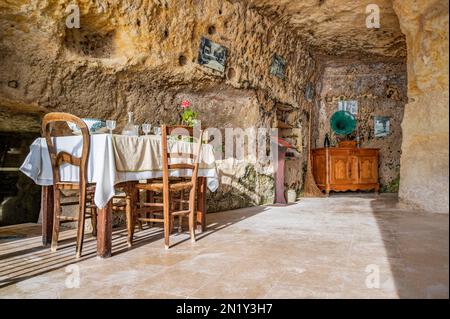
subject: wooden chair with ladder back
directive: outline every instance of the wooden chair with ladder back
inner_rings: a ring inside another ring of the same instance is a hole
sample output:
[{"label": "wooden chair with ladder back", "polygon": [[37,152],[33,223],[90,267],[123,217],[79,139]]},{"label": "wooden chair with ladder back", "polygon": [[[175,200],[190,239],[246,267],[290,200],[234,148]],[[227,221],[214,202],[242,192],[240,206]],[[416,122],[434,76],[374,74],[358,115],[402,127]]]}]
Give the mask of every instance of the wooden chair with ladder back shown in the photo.
[{"label": "wooden chair with ladder back", "polygon": [[[175,210],[177,206],[180,211],[184,209],[185,204],[189,204],[189,197],[189,193],[183,190],[178,193],[171,193],[170,195],[171,211]],[[163,198],[162,194],[157,194],[149,190],[145,190],[145,192],[137,192],[137,203],[145,202],[146,203],[163,203]],[[159,207],[155,206],[153,210],[146,210],[145,215],[148,219],[152,219],[158,216],[163,219],[163,207]],[[181,233],[183,228],[183,217],[187,217],[179,214],[177,221],[178,221],[177,230],[178,233]],[[172,234],[174,229],[175,223],[175,216],[171,214],[170,219],[170,228],[169,233]],[[143,230],[143,224],[141,220],[137,220],[139,230]],[[157,182],[161,183],[163,181],[160,179],[155,179],[151,180],[147,180],[147,183],[153,182]],[[147,225],[152,228],[153,222],[147,221]],[[175,181],[180,181],[184,179],[179,178]],[[171,178],[172,183],[175,179]]]},{"label": "wooden chair with ladder back", "polygon": [[[137,194],[141,191],[145,191],[146,194],[152,194],[156,193],[162,195],[159,202],[152,199],[153,196],[146,196],[143,201],[135,201],[133,218],[140,224],[143,222],[158,223],[163,223],[164,229],[164,238],[165,248],[168,249],[170,245],[169,237],[172,231],[175,217],[179,217],[180,223],[182,217],[188,217],[191,241],[195,243],[195,204],[197,188],[197,181],[202,145],[203,132],[201,129],[197,137],[194,134],[194,128],[185,126],[169,126],[163,125],[161,139],[162,161],[162,169],[163,179],[148,180],[144,183],[135,184],[135,198],[138,198]],[[170,176],[173,170],[191,171],[190,177],[183,178]],[[128,235],[128,245],[131,247],[134,233],[134,224],[133,222]],[[176,146],[176,143],[180,143],[185,146],[183,150],[173,150],[172,147]],[[189,193],[189,199],[185,200],[182,193]],[[175,193],[180,197],[175,199]],[[182,206],[185,204],[188,206],[186,209]],[[172,138],[168,142],[168,136]],[[187,138],[190,141],[182,141]]]},{"label": "wooden chair with ladder back", "polygon": [[[97,218],[97,209],[94,203],[95,183],[88,183],[87,170],[90,148],[90,135],[88,127],[80,118],[68,113],[53,112],[45,115],[43,119],[42,128],[42,132],[45,137],[52,167],[54,198],[53,230],[52,235],[51,250],[56,251],[57,247],[61,223],[72,222],[77,222],[76,253],[77,258],[81,257],[84,236],[85,218],[91,218],[92,227],[94,236],[96,236]],[[64,151],[58,152],[53,138],[51,124],[58,123],[69,122],[76,124],[81,131],[82,143],[81,157],[77,157]],[[78,182],[71,182],[61,181],[60,174],[60,166],[64,164],[69,164],[79,167],[79,177]],[[75,217],[62,215],[62,206],[79,205],[78,215]],[[64,195],[62,191],[78,191],[78,201],[61,201]],[[125,211],[126,202],[119,198],[119,202],[113,202],[113,211]]]}]

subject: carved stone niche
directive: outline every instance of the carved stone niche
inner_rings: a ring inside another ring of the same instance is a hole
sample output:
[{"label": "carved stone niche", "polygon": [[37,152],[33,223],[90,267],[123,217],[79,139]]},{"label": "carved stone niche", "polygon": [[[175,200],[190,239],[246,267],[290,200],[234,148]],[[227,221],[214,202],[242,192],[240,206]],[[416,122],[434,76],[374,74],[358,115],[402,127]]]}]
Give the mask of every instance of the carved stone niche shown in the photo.
[{"label": "carved stone niche", "polygon": [[[65,28],[64,46],[69,50],[81,56],[92,58],[108,59],[115,55],[115,44],[114,42],[117,28],[111,20],[106,21],[107,19],[104,14],[95,10],[90,10],[90,11],[83,13],[80,18],[80,28]],[[135,23],[140,24],[140,19]]]},{"label": "carved stone niche", "polygon": [[114,31],[104,32],[97,32],[84,29],[68,29],[65,36],[64,43],[67,48],[72,51],[80,55],[96,58],[110,58],[114,53],[114,46],[113,42],[114,38]]}]

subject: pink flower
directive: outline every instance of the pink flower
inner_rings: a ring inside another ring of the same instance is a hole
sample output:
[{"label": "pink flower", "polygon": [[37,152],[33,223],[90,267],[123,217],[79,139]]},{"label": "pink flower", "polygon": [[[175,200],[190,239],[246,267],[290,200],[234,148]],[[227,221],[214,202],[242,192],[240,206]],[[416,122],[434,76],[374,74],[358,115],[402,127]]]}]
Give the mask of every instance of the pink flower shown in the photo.
[{"label": "pink flower", "polygon": [[184,108],[185,108],[185,109],[190,107],[190,102],[188,100],[184,100],[183,102],[182,100],[181,107]]}]

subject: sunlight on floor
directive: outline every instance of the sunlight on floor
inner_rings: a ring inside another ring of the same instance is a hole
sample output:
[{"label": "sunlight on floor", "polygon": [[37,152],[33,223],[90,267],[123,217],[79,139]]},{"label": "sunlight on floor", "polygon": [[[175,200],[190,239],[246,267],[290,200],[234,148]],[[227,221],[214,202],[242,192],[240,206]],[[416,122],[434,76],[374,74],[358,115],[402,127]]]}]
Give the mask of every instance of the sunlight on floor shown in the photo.
[{"label": "sunlight on floor", "polygon": [[[284,207],[276,206],[256,207],[208,215],[208,231],[198,235],[197,243],[191,244],[187,233],[172,235],[173,247],[166,252],[163,245],[161,228],[146,228],[142,231],[137,231],[135,245],[130,249],[126,247],[126,230],[115,230],[113,236],[113,258],[101,260],[95,256],[96,243],[93,237],[87,236],[83,256],[78,262],[75,258],[74,230],[62,232],[59,248],[55,254],[42,247],[39,226],[30,224],[0,229],[0,297],[51,298],[216,298],[449,298],[448,265],[448,216],[413,212],[401,207],[394,196],[338,196],[319,199],[303,199],[297,204]],[[80,276],[79,288],[68,288],[68,279],[73,272],[72,264],[77,265]]]}]

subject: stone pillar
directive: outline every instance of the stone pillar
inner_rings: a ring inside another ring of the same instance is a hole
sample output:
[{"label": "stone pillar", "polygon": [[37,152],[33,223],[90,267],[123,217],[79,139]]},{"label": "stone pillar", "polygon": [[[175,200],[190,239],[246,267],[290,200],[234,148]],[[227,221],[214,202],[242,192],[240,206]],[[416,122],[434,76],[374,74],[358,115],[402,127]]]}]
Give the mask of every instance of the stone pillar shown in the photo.
[{"label": "stone pillar", "polygon": [[408,55],[408,92],[409,102],[406,106],[404,118],[402,125],[403,131],[400,189],[399,195],[402,201],[430,212],[449,213],[449,91],[448,80],[449,58],[448,38],[449,4],[447,0],[429,0],[425,1],[403,0],[394,0],[394,9],[398,15],[402,31],[406,36]]}]

